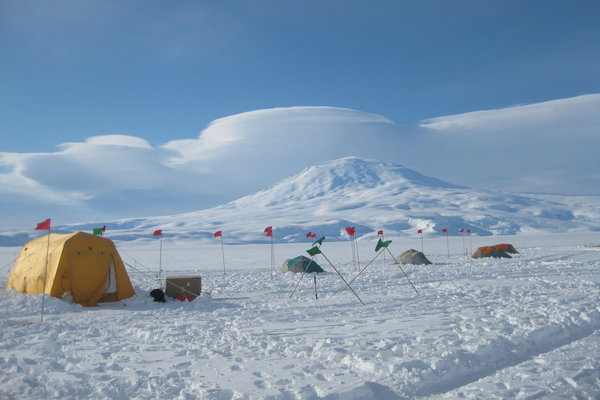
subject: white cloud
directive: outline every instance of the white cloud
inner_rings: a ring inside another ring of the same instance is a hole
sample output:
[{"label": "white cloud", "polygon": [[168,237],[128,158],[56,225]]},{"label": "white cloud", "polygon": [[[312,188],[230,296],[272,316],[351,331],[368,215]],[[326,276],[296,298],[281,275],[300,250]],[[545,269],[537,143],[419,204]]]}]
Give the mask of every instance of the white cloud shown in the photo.
[{"label": "white cloud", "polygon": [[420,126],[424,133],[421,144],[432,150],[432,154],[448,166],[446,171],[440,171],[438,177],[473,186],[508,191],[520,191],[549,192],[569,194],[600,194],[600,181],[597,174],[600,169],[596,154],[600,144],[600,94],[587,95],[495,110],[488,110],[435,118],[423,122]]},{"label": "white cloud", "polygon": [[279,156],[276,152],[305,150],[316,151],[321,147],[336,147],[340,145],[331,139],[338,139],[342,143],[356,136],[365,136],[365,132],[356,131],[365,124],[386,124],[393,125],[393,123],[383,117],[353,110],[330,107],[292,107],[253,111],[223,118],[214,121],[194,140],[178,140],[167,143],[164,147],[176,151],[179,155],[170,161],[174,164],[182,164],[190,161],[216,159],[225,156],[234,158],[251,153],[273,157]]},{"label": "white cloud", "polygon": [[439,131],[458,133],[501,133],[509,135],[515,130],[522,131],[530,128],[536,130],[540,128],[554,126],[554,129],[548,129],[545,134],[552,134],[557,133],[557,125],[563,129],[572,126],[577,128],[577,132],[581,132],[582,123],[586,133],[590,129],[596,129],[600,124],[600,94],[591,94],[571,98],[554,100],[535,104],[514,106],[495,110],[476,111],[457,115],[436,117],[422,122],[419,126]]},{"label": "white cloud", "polygon": [[134,147],[150,149],[151,147],[149,143],[144,139],[126,135],[105,135],[101,136],[97,136],[91,137],[86,140],[86,143],[97,145],[109,145],[130,147]]},{"label": "white cloud", "polygon": [[115,218],[180,212],[213,206],[266,187],[312,164],[351,155],[399,163],[423,173],[458,184],[490,189],[588,194],[598,192],[600,177],[596,153],[600,145],[598,136],[600,95],[589,95],[538,104],[435,118],[424,122],[418,127],[402,128],[382,116],[332,107],[295,107],[253,111],[219,119],[211,123],[197,138],[176,140],[154,147],[142,138],[123,135],[94,136],[81,143],[64,143],[53,153],[0,153],[0,207],[24,207],[23,199],[34,210],[60,208],[66,222],[83,221],[95,213]]}]

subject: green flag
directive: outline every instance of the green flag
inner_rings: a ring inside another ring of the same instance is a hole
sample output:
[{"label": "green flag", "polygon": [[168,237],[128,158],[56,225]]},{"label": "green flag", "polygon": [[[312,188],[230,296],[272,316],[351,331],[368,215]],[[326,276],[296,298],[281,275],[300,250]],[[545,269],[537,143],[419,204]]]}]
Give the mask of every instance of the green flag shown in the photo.
[{"label": "green flag", "polygon": [[319,248],[315,246],[308,250],[307,249],[307,253],[313,257],[318,254],[321,254],[321,252]]},{"label": "green flag", "polygon": [[382,248],[387,248],[387,247],[391,242],[391,240],[386,241],[384,242],[380,239],[379,239],[375,249],[376,252],[380,250]]},{"label": "green flag", "polygon": [[103,233],[102,228],[93,228],[93,235],[103,235]]},{"label": "green flag", "polygon": [[322,244],[325,239],[325,237],[322,237],[319,239],[314,242],[313,241],[313,246],[318,243],[320,247],[321,244],[322,246]]}]

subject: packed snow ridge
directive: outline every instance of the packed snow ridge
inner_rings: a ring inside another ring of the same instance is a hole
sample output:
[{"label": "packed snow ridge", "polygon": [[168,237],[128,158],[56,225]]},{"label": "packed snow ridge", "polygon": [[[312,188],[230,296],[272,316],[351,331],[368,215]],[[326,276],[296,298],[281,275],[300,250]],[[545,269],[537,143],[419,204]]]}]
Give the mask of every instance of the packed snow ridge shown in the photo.
[{"label": "packed snow ridge", "polygon": [[[228,243],[259,243],[265,240],[263,230],[266,226],[274,226],[276,240],[283,242],[298,242],[304,240],[308,231],[326,236],[331,240],[346,240],[344,227],[355,225],[358,239],[364,240],[375,239],[378,229],[395,236],[416,236],[419,229],[428,235],[438,235],[446,228],[449,234],[458,235],[460,229],[469,230],[475,235],[508,235],[538,233],[588,232],[600,230],[600,196],[573,196],[530,194],[513,194],[478,190],[452,184],[419,173],[401,165],[351,157],[346,157],[312,166],[263,190],[215,208],[175,215],[59,226],[58,231],[90,230],[101,225],[107,225],[107,237],[119,240],[131,240],[150,238],[154,229],[163,229],[164,238],[211,240],[214,232],[221,229]],[[30,232],[12,232],[0,234],[0,245],[21,245],[34,234]]]}]

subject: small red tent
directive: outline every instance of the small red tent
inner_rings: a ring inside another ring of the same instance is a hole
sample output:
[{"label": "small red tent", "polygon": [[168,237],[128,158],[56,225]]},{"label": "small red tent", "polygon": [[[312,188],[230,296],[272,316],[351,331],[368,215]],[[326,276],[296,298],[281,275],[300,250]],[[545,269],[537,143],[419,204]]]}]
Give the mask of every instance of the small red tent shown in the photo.
[{"label": "small red tent", "polygon": [[481,258],[485,257],[502,258],[513,258],[507,253],[518,253],[516,249],[512,245],[508,244],[502,244],[498,245],[479,247],[471,256],[471,258]]}]

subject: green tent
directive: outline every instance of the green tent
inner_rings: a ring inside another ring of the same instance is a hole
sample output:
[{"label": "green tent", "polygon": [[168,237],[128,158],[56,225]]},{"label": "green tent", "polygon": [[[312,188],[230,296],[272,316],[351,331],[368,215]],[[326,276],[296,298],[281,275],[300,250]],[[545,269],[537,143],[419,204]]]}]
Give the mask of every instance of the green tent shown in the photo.
[{"label": "green tent", "polygon": [[311,272],[321,273],[325,271],[314,261],[304,256],[298,256],[298,257],[291,259],[286,260],[283,264],[280,270],[283,272],[293,272],[295,273],[300,272],[313,273]]}]

